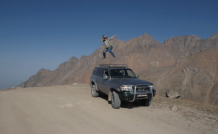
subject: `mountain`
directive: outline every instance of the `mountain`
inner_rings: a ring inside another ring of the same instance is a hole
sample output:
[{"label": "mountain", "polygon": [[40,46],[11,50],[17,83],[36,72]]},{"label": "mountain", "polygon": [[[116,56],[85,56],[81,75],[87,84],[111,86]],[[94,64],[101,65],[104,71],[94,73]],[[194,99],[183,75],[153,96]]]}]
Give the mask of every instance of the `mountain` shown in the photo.
[{"label": "mountain", "polygon": [[35,75],[30,77],[27,81],[20,84],[19,87],[46,86],[79,83],[89,83],[89,78],[95,66],[101,64],[122,64],[120,63],[127,64],[136,74],[140,74],[141,79],[153,82],[158,94],[165,95],[165,90],[174,90],[179,92],[183,98],[196,101],[207,104],[218,105],[218,36],[217,32],[207,39],[201,39],[195,35],[189,35],[176,37],[172,37],[166,40],[162,44],[153,39],[151,35],[145,34],[136,38],[133,38],[126,42],[117,39],[113,39],[112,42],[114,48],[113,50],[116,56],[114,59],[108,52],[107,55],[107,59],[102,59],[102,52],[105,48],[103,44],[99,49],[94,51],[90,56],[83,56],[80,58],[72,57],[70,60],[59,65],[57,69],[53,71],[42,69]]}]

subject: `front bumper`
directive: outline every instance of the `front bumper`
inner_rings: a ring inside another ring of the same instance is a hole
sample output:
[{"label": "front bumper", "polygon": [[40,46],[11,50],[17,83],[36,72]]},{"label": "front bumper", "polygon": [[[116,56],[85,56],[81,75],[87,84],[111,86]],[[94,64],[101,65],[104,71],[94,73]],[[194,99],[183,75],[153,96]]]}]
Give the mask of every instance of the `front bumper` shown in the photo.
[{"label": "front bumper", "polygon": [[119,94],[119,96],[121,100],[130,101],[132,102],[136,100],[143,99],[152,99],[153,97],[152,93],[150,92],[144,91],[146,92],[135,92],[135,95],[134,92],[120,91]]}]

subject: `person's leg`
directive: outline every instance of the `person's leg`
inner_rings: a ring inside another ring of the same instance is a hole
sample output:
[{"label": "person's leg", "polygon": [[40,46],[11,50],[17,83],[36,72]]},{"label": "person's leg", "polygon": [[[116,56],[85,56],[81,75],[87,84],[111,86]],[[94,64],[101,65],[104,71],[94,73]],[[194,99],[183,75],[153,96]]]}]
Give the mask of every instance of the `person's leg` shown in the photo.
[{"label": "person's leg", "polygon": [[110,55],[113,55],[114,58],[115,56],[113,52],[112,51],[113,47],[112,45],[109,49],[108,47],[108,51],[112,54]]},{"label": "person's leg", "polygon": [[103,57],[106,58],[106,53],[108,50],[109,49],[105,49],[103,52]]}]

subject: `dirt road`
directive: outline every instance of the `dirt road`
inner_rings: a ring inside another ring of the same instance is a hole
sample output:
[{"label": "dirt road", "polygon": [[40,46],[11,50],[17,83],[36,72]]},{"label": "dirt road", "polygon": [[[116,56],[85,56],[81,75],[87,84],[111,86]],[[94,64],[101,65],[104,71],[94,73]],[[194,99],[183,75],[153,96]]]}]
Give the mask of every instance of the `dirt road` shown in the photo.
[{"label": "dirt road", "polygon": [[92,98],[90,92],[90,87],[87,85],[82,85],[68,86],[70,85],[62,86],[27,88],[14,89],[5,91],[0,91],[0,134],[104,134],[134,134],[132,133],[141,134],[185,134],[183,133],[192,134],[218,134],[218,129],[212,126],[204,124],[197,120],[189,120],[184,116],[177,112],[173,111],[168,107],[156,107],[160,104],[154,103],[149,107],[141,107],[137,102],[132,109],[128,109],[128,104],[124,103],[120,109],[113,109],[104,96],[96,98]]}]

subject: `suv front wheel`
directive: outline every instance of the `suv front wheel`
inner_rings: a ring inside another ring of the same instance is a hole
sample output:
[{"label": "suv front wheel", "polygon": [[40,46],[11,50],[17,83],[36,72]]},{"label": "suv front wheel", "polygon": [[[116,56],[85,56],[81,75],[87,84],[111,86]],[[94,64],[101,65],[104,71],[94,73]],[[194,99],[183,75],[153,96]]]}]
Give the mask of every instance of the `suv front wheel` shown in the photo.
[{"label": "suv front wheel", "polygon": [[92,85],[91,92],[92,97],[98,97],[99,95],[99,94],[96,90],[96,89],[95,85]]},{"label": "suv front wheel", "polygon": [[114,109],[119,109],[121,104],[121,101],[118,94],[114,91],[113,90],[111,100],[111,104]]}]

